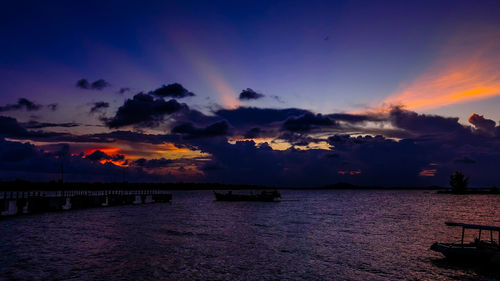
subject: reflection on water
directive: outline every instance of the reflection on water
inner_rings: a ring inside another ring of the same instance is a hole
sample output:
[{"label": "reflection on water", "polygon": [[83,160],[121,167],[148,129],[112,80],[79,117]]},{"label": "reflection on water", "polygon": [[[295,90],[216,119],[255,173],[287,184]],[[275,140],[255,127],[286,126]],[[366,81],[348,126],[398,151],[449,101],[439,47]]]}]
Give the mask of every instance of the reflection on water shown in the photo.
[{"label": "reflection on water", "polygon": [[284,199],[300,199],[273,203],[251,202],[215,202],[210,191],[174,192],[173,203],[132,206],[125,206],[23,216],[0,221],[0,278],[28,280],[50,279],[101,280],[245,279],[252,280],[285,279],[411,280],[426,279],[439,280],[458,279],[491,280],[499,277],[497,273],[471,268],[462,268],[448,264],[439,254],[428,250],[434,241],[455,241],[460,239],[461,231],[444,226],[444,220],[493,225],[500,225],[499,196],[474,195],[460,196],[437,194],[426,191],[282,191]]}]

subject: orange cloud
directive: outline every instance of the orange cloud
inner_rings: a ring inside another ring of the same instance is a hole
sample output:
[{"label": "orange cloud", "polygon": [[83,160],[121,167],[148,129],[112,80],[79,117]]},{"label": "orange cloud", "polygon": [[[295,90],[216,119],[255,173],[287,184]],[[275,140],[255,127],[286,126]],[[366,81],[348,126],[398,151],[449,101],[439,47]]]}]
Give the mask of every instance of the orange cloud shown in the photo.
[{"label": "orange cloud", "polygon": [[443,49],[439,60],[430,67],[426,72],[409,83],[401,86],[399,90],[384,100],[384,105],[403,105],[410,110],[426,110],[458,103],[462,103],[489,98],[500,95],[500,54],[498,50],[500,46],[500,32],[491,30],[478,34],[462,34],[454,37]]}]

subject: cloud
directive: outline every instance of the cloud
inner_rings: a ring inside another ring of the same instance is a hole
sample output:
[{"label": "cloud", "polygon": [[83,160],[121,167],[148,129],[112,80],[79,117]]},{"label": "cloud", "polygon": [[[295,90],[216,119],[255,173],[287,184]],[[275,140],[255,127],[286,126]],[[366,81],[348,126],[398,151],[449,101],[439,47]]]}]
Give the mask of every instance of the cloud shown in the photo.
[{"label": "cloud", "polygon": [[[75,135],[68,133],[49,132],[41,131],[34,131],[28,130],[20,124],[19,124],[15,118],[8,117],[4,116],[0,116],[0,137],[15,139],[28,140],[48,142],[109,142],[109,140],[97,136],[87,135]],[[36,126],[37,124],[33,124]]]},{"label": "cloud", "polygon": [[267,125],[273,123],[273,122],[284,121],[290,117],[295,116],[300,116],[307,113],[310,113],[310,111],[295,108],[279,109],[264,108],[250,107],[239,107],[235,109],[223,109],[215,111],[214,114],[225,119],[234,126],[244,126]]},{"label": "cloud", "polygon": [[383,121],[387,118],[385,118],[379,114],[359,114],[339,113],[335,113],[333,114],[329,114],[327,115],[330,119],[338,121],[343,121],[351,123],[359,123],[369,121],[373,121],[377,122],[379,121]]},{"label": "cloud", "polygon": [[175,143],[180,146],[181,139],[178,135],[164,134],[148,134],[129,131],[113,131],[113,132],[94,134],[88,135],[88,137],[105,140],[108,142],[124,141],[136,143],[140,143],[161,144],[167,142],[171,142]]},{"label": "cloud", "polygon": [[247,131],[244,136],[246,138],[255,138],[259,137],[262,131],[261,128],[255,127]]},{"label": "cloud", "polygon": [[203,128],[199,128],[195,127],[191,123],[187,123],[177,126],[172,129],[172,133],[177,133],[183,135],[185,139],[189,139],[202,138],[209,137],[224,136],[228,133],[228,129],[229,127],[226,121],[223,120]]},{"label": "cloud", "polygon": [[120,88],[118,92],[119,94],[123,94],[130,91],[131,89],[127,87],[124,87]]},{"label": "cloud", "polygon": [[470,130],[464,127],[458,122],[459,118],[451,117],[445,117],[434,115],[419,114],[412,111],[405,110],[399,107],[394,107],[389,114],[389,118],[391,122],[395,127],[406,130],[416,135],[435,134],[465,133],[470,132]]},{"label": "cloud", "polygon": [[[470,117],[471,126],[460,124],[457,118],[418,113],[395,106],[385,113],[369,114],[353,114],[343,113],[317,114],[305,109],[295,108],[280,109],[249,107],[216,110],[210,113],[203,113],[173,99],[168,101],[150,93],[139,93],[126,100],[111,117],[104,120],[109,129],[131,126],[141,131],[123,130],[80,135],[42,130],[46,128],[71,128],[79,123],[54,123],[33,121],[22,123],[11,117],[0,116],[0,138],[7,138],[0,153],[2,159],[0,176],[12,177],[7,171],[26,174],[53,173],[54,169],[43,166],[57,164],[61,157],[67,161],[69,171],[77,178],[79,169],[83,169],[82,174],[93,172],[107,179],[121,180],[124,170],[115,165],[128,165],[128,173],[136,179],[152,180],[179,179],[183,174],[183,179],[210,182],[260,184],[286,186],[317,186],[341,182],[368,185],[447,185],[449,174],[456,170],[461,170],[471,177],[471,185],[489,184],[500,181],[500,175],[495,170],[500,162],[500,134],[486,133],[500,131],[496,123],[477,113]],[[34,143],[45,143],[41,146],[13,144],[11,140],[28,140]],[[161,124],[165,133],[154,134],[145,132]],[[99,143],[112,143],[116,151],[105,150]],[[60,143],[69,143],[70,148],[52,149]],[[243,136],[254,141],[241,141]]]},{"label": "cloud", "polygon": [[79,125],[81,124],[72,122],[66,123],[56,123],[40,122],[32,120],[26,123],[21,123],[20,125],[25,128],[28,129],[38,129],[50,127],[62,127],[67,128],[81,126]]},{"label": "cloud", "polygon": [[478,129],[478,130],[489,133],[494,133],[496,122],[492,120],[484,118],[484,117],[485,116],[474,113],[469,117],[468,121]]},{"label": "cloud", "polygon": [[90,83],[85,79],[81,79],[76,82],[76,87],[83,89],[90,89]]},{"label": "cloud", "polygon": [[94,113],[100,111],[102,109],[108,108],[109,107],[109,103],[100,101],[102,102],[94,102],[92,105],[91,110],[90,108],[90,113]]},{"label": "cloud", "polygon": [[159,123],[163,121],[165,116],[175,113],[183,109],[188,109],[187,105],[178,103],[174,98],[168,101],[161,99],[156,99],[148,94],[140,93],[135,95],[132,99],[127,99],[123,105],[119,107],[114,117],[104,120],[106,125],[110,128],[118,128],[130,125],[138,125],[146,127],[154,127],[159,125]]},{"label": "cloud", "polygon": [[0,136],[6,137],[27,136],[28,134],[27,130],[19,124],[15,118],[3,116],[0,116]]},{"label": "cloud", "polygon": [[110,85],[108,82],[102,79],[100,79],[95,81],[90,85],[91,89],[97,90],[101,90]]},{"label": "cloud", "polygon": [[106,81],[103,79],[99,79],[91,83],[86,79],[81,79],[76,82],[76,87],[81,88],[79,89],[94,90],[101,90],[105,88],[110,86],[110,84]]},{"label": "cloud", "polygon": [[55,111],[58,109],[58,104],[56,103],[51,103],[53,104],[49,104],[46,106],[50,109],[48,110]]},{"label": "cloud", "polygon": [[114,161],[124,161],[125,157],[125,156],[121,154],[109,155],[104,152],[100,150],[96,150],[90,154],[85,156],[85,160],[86,159],[93,161],[111,160]]},{"label": "cloud", "polygon": [[257,92],[250,88],[246,88],[248,89],[242,91],[239,95],[239,100],[255,100],[264,97],[264,95]]},{"label": "cloud", "polygon": [[283,133],[278,137],[278,138],[286,141],[292,145],[295,146],[306,146],[312,143],[317,142],[315,143],[322,141],[322,140],[311,137],[303,132],[299,132],[287,131]]},{"label": "cloud", "polygon": [[24,109],[28,111],[35,111],[39,110],[42,106],[31,101],[25,98],[20,98],[16,104],[8,104],[4,106],[0,106],[0,112],[19,110],[20,110]]},{"label": "cloud", "polygon": [[295,116],[291,117],[285,121],[283,125],[283,129],[294,132],[307,132],[315,128],[324,127],[333,127],[338,125],[326,116],[319,114],[313,115],[315,114],[307,113],[297,117]]},{"label": "cloud", "polygon": [[172,165],[175,161],[168,159],[163,158],[157,159],[152,159],[148,160],[144,158],[140,158],[130,163],[133,167],[134,166],[151,169],[168,167]]},{"label": "cloud", "polygon": [[[52,152],[47,152],[32,144],[5,140],[0,138],[0,177],[4,180],[13,180],[18,179],[43,181],[56,180],[60,180],[60,170],[61,164],[64,165],[64,176],[66,181],[89,181],[90,177],[94,181],[121,181],[124,173],[124,168],[119,167],[109,162],[101,163],[98,161],[90,161],[82,154],[76,155],[68,153],[70,147],[66,144],[58,145],[59,148]],[[136,170],[127,170],[128,179],[135,181],[142,181],[147,179],[158,180],[154,175],[149,175]]]},{"label": "cloud", "polygon": [[183,98],[193,96],[195,96],[195,94],[191,92],[184,88],[181,84],[177,83],[172,83],[174,84],[165,85],[151,92],[153,94],[159,97],[160,97]]},{"label": "cloud", "polygon": [[463,157],[458,159],[453,160],[455,161],[454,162],[458,163],[471,164],[475,164],[476,162],[476,161],[466,156]]},{"label": "cloud", "polygon": [[270,97],[280,103],[284,103],[285,102],[281,99],[282,98],[276,95],[274,95]]}]

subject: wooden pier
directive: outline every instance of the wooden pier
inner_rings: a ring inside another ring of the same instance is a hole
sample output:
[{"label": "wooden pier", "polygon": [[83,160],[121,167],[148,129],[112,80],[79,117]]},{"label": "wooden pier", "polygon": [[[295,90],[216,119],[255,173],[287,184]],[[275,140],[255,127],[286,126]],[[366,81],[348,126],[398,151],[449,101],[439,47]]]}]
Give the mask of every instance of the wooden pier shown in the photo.
[{"label": "wooden pier", "polygon": [[53,211],[61,211],[75,209],[80,209],[111,206],[135,204],[145,204],[159,202],[170,202],[173,195],[162,190],[68,190],[66,191],[0,191],[0,216],[11,216],[23,214],[48,212]]}]

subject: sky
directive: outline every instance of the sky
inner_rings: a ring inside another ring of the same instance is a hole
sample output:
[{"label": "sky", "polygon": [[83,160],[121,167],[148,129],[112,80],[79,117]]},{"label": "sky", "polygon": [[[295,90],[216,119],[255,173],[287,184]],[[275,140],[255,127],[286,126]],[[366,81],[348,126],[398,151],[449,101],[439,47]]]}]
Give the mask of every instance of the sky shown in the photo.
[{"label": "sky", "polygon": [[39,181],[58,180],[62,164],[66,181],[212,182],[282,186],[319,186],[343,182],[365,185],[410,186],[446,185],[452,171],[464,171],[473,186],[499,186],[500,131],[500,26],[498,1],[151,1],[147,3],[136,1],[30,1],[21,3],[9,1],[0,12],[0,180],[26,179]]}]

